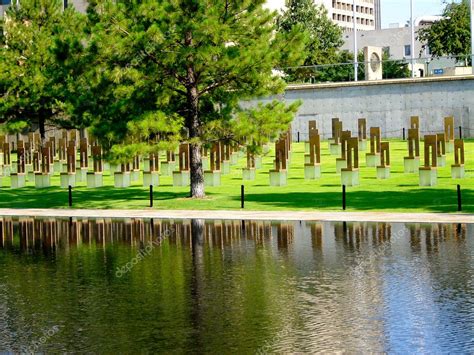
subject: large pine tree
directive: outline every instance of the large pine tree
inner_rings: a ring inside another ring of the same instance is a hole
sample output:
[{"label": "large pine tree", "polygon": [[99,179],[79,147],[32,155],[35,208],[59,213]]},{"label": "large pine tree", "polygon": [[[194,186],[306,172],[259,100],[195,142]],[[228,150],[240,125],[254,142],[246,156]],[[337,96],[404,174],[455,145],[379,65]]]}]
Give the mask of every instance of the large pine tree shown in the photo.
[{"label": "large pine tree", "polygon": [[[191,196],[199,198],[205,196],[201,155],[202,144],[209,140],[232,136],[233,122],[239,116],[241,100],[279,93],[284,89],[284,82],[277,76],[273,75],[273,70],[283,59],[288,62],[295,62],[301,53],[303,36],[295,31],[283,35],[276,32],[275,21],[276,14],[263,8],[264,0],[219,0],[121,1],[99,0],[92,3],[89,9],[89,20],[93,23],[90,50],[94,55],[93,72],[86,78],[95,94],[87,113],[93,117],[94,135],[107,141],[113,151],[124,152],[128,146],[139,147],[136,143],[143,138],[159,135],[163,140],[170,136],[172,140],[182,137],[190,142]],[[289,107],[274,104],[264,107],[268,122],[275,122],[278,130],[288,123],[288,114],[296,111],[296,104]],[[246,119],[249,124],[258,120]],[[142,131],[140,139],[134,140]]]},{"label": "large pine tree", "polygon": [[42,138],[45,138],[45,124],[68,120],[67,114],[66,103],[69,93],[66,70],[68,66],[61,58],[70,56],[70,52],[77,53],[82,46],[81,41],[81,36],[85,18],[70,7],[63,12],[63,5],[61,0],[21,0],[21,6],[15,5],[10,6],[3,20],[3,29],[0,48],[0,116],[7,127],[23,127],[22,123],[39,128]]}]

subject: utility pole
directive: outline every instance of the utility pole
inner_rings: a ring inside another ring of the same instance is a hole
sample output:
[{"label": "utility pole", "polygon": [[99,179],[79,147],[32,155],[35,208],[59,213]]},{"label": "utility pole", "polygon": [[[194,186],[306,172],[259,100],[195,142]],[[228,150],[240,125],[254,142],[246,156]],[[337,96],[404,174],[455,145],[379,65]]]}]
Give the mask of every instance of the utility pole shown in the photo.
[{"label": "utility pole", "polygon": [[414,0],[410,0],[410,12],[411,32],[411,64],[412,78],[416,77],[415,76],[415,38],[414,17],[414,3],[413,5]]},{"label": "utility pole", "polygon": [[474,0],[470,0],[470,8],[471,28],[471,62],[472,72],[474,75]]},{"label": "utility pole", "polygon": [[357,34],[357,19],[356,4],[356,0],[353,0],[353,28],[354,48],[354,81],[358,82],[358,53]]}]

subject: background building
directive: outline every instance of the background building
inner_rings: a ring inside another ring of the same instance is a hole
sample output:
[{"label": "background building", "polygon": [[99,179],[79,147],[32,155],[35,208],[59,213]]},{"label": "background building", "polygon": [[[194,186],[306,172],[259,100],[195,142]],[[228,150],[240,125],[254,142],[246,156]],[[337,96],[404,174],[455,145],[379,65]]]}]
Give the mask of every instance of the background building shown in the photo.
[{"label": "background building", "polygon": [[[73,5],[78,11],[85,12],[87,7],[87,0],[63,0],[64,7]],[[4,17],[3,16],[6,10],[10,5],[21,1],[19,0],[0,0],[0,17]]]},{"label": "background building", "polygon": [[[357,25],[359,30],[372,30],[381,28],[381,23],[380,0],[356,0],[356,14]],[[328,11],[328,16],[346,31],[352,31],[353,27],[353,0],[314,0],[316,4],[325,6]],[[87,0],[62,0],[65,6],[74,5],[80,12],[85,12],[87,5]],[[267,0],[267,7],[278,10],[284,8],[285,4],[285,0]],[[20,0],[0,0],[0,17],[2,16],[9,5]]]},{"label": "background building", "polygon": [[[412,54],[411,41],[411,27],[401,27],[397,24],[392,24],[391,28],[368,31],[357,31],[357,42],[360,51],[367,46],[381,47],[385,52],[389,54],[391,60],[405,60],[410,63]],[[415,76],[420,77],[438,75],[453,75],[452,71],[456,64],[456,60],[452,58],[432,58],[429,48],[423,48],[423,43],[417,40],[416,32],[423,26],[428,26],[442,17],[437,16],[426,16],[415,19],[415,46],[414,50],[415,64]],[[354,32],[345,32],[343,36],[344,43],[341,49],[353,52],[354,40]]]},{"label": "background building", "polygon": [[[359,30],[372,30],[381,28],[381,13],[380,0],[356,0],[356,16],[357,26]],[[346,31],[352,31],[353,27],[353,0],[314,0],[316,4],[325,6],[328,11],[328,16]],[[269,8],[278,10],[284,8],[285,4],[285,0],[268,0],[267,5]]]}]

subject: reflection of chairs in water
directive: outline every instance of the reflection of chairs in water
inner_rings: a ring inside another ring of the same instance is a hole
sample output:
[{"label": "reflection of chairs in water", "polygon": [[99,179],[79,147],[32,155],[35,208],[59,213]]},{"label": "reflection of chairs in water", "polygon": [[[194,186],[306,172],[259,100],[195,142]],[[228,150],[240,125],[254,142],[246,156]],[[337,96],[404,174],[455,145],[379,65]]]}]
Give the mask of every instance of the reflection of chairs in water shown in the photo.
[{"label": "reflection of chairs in water", "polygon": [[278,224],[277,225],[277,241],[278,249],[283,249],[285,250],[289,248],[287,247],[293,243],[294,235],[294,224],[280,223]]},{"label": "reflection of chairs in water", "polygon": [[422,242],[424,238],[424,243],[428,252],[439,252],[439,248],[442,243],[456,242],[456,243],[464,241],[467,233],[467,224],[410,224],[406,227],[409,229],[410,241],[411,246],[414,251],[420,252],[422,248]]},{"label": "reflection of chairs in water", "polygon": [[390,241],[392,234],[392,228],[391,224],[387,223],[379,223],[373,227],[372,232],[372,237],[374,245],[390,242]]},{"label": "reflection of chairs in water", "polygon": [[311,223],[310,226],[311,237],[312,245],[313,249],[321,251],[322,249],[322,243],[323,232],[322,225],[319,223]]},{"label": "reflection of chairs in water", "polygon": [[[118,243],[133,246],[137,246],[155,242],[161,243],[165,238],[171,245],[179,245],[183,247],[192,247],[192,237],[197,237],[203,242],[216,247],[232,246],[238,240],[242,238],[253,240],[258,244],[262,243],[272,235],[271,223],[264,221],[213,221],[203,222],[202,229],[193,233],[193,225],[189,219],[180,221],[133,218],[119,219],[104,218],[100,219],[84,219],[78,218],[62,219],[40,218],[22,218],[18,219],[6,218],[0,218],[0,247],[5,247],[13,244],[13,237],[17,231],[22,249],[37,249],[41,247],[53,250],[57,247],[95,244],[102,245],[109,243]],[[196,232],[202,235],[197,236]]]},{"label": "reflection of chairs in water", "polygon": [[[368,234],[368,228],[365,222],[345,222],[341,223],[334,223],[334,235],[337,240],[342,240],[343,244],[349,248],[357,250],[361,248],[361,243],[367,242]],[[374,232],[375,228],[376,229],[375,225],[372,227]]]},{"label": "reflection of chairs in water", "polygon": [[13,222],[11,218],[4,218],[0,219],[0,247],[5,248],[11,246],[13,242]]},{"label": "reflection of chairs in water", "polygon": [[[18,218],[2,217],[0,221],[0,248],[14,248],[19,246],[21,250],[43,250],[46,254],[60,248],[65,248],[83,245],[104,245],[110,243],[140,246],[154,242],[158,245],[165,240],[170,244],[185,248],[192,248],[196,233],[190,220],[178,221],[134,218],[124,219],[84,219]],[[364,247],[375,248],[389,245],[394,238],[406,237],[413,251],[419,252],[423,250],[430,252],[438,252],[446,245],[464,242],[468,232],[466,224],[437,224],[433,225],[415,224],[407,224],[401,229],[392,230],[392,225],[388,223],[363,223],[334,223],[334,234],[336,242],[351,250],[359,250]],[[277,236],[276,245],[279,250],[287,250],[294,242],[296,225],[292,222],[273,223],[268,221],[236,221],[202,221],[202,228],[199,228],[199,242],[214,248],[235,247],[239,248],[249,241],[263,247],[271,244],[273,235]],[[323,250],[323,226],[319,223],[305,223],[306,229],[310,231],[312,247],[316,250]]]}]

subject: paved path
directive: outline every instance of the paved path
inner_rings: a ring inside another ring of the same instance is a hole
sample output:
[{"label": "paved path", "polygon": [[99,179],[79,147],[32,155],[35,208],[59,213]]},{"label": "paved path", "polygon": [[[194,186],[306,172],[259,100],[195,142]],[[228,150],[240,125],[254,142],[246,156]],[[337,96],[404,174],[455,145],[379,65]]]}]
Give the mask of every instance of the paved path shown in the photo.
[{"label": "paved path", "polygon": [[302,220],[321,221],[344,221],[399,222],[448,223],[474,223],[474,215],[470,214],[413,213],[358,212],[309,212],[275,211],[216,211],[194,210],[100,210],[74,209],[0,209],[0,216],[50,217],[102,218],[145,218],[168,219],[207,219],[230,220],[263,220],[286,221]]}]

